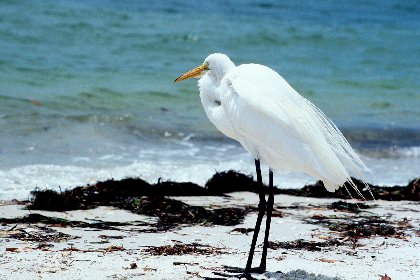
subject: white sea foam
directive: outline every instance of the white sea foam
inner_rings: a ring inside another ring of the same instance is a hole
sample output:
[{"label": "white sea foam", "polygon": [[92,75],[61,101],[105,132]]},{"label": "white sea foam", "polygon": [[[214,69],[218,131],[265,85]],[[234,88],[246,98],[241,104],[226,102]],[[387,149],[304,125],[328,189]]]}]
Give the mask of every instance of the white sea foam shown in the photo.
[{"label": "white sea foam", "polygon": [[[74,158],[71,164],[36,164],[26,165],[0,170],[0,178],[1,186],[0,199],[4,200],[13,199],[28,199],[30,191],[37,187],[41,189],[48,188],[62,190],[110,179],[118,180],[128,177],[139,177],[151,183],[157,182],[159,178],[181,182],[193,182],[203,186],[216,171],[226,171],[231,169],[251,175],[255,174],[253,159],[245,152],[239,152],[235,147],[230,147],[231,152],[222,147],[208,148],[213,152],[213,156],[203,153],[201,149],[195,147],[183,150],[174,150],[170,153],[148,150],[140,154],[138,160],[134,159],[127,163],[127,158],[122,163],[120,155],[107,154],[99,157],[108,164],[95,166],[91,163],[95,161],[88,157]],[[419,176],[420,158],[414,157],[392,159],[386,158],[370,158],[364,157],[363,159],[372,172],[369,182],[382,185],[406,184],[409,180]],[[316,182],[313,178],[300,174],[282,174],[276,171],[274,181],[275,185],[282,188],[299,188],[306,184]],[[267,167],[263,165],[263,179],[267,181]]]},{"label": "white sea foam", "polygon": [[[393,148],[392,151],[391,155],[395,156],[393,157],[410,158],[420,158],[420,146],[412,146],[414,147],[400,148]],[[420,170],[420,166],[418,166],[419,168],[419,172]]]}]

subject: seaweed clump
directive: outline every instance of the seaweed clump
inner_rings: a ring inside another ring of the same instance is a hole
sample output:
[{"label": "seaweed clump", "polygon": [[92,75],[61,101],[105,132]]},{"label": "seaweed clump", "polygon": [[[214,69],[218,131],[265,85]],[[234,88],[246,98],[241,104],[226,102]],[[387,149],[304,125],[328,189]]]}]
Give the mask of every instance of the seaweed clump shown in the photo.
[{"label": "seaweed clump", "polygon": [[[312,216],[311,220],[307,220],[308,223],[322,225],[328,227],[328,229],[339,234],[342,239],[347,240],[356,241],[363,238],[369,238],[379,236],[385,237],[404,238],[405,236],[403,231],[398,226],[394,226],[391,222],[375,216],[371,216],[360,218],[343,220],[343,219],[335,217],[316,216]],[[400,227],[402,228],[406,228],[410,226],[405,224]]]},{"label": "seaweed clump", "polygon": [[[366,200],[378,199],[393,201],[405,200],[420,201],[420,177],[409,182],[407,186],[377,186],[368,184],[369,190],[362,181],[355,178],[351,178]],[[322,181],[318,181],[315,184],[307,185],[300,189],[277,189],[276,194],[285,194],[297,196],[324,198],[339,198],[344,199],[359,198],[359,195],[348,182],[344,184],[345,188],[341,187],[334,192],[327,191]]]},{"label": "seaweed clump", "polygon": [[284,249],[288,250],[290,249],[297,250],[316,251],[320,251],[324,248],[333,247],[337,246],[342,245],[342,243],[335,239],[333,240],[329,240],[321,242],[313,241],[308,241],[300,239],[297,239],[299,240],[280,242],[269,242],[269,248],[275,250],[280,249]]},{"label": "seaweed clump", "polygon": [[129,210],[135,213],[158,217],[159,219],[157,225],[158,229],[165,230],[173,228],[174,226],[186,224],[219,225],[224,225],[228,226],[232,225],[236,225],[242,222],[248,210],[233,207],[229,208],[210,209],[200,206],[193,206],[177,200],[161,197],[142,197],[134,199],[134,203],[130,204],[127,210]]},{"label": "seaweed clump", "polygon": [[372,208],[372,206],[362,203],[351,203],[343,201],[332,202],[328,207],[330,209],[347,212],[354,213],[358,213],[362,211],[362,209],[368,209]]},{"label": "seaweed clump", "polygon": [[158,246],[154,247],[152,246],[143,250],[152,255],[183,255],[187,254],[200,255],[209,255],[220,254],[223,252],[219,249],[208,245],[197,244],[199,243],[186,244],[179,242],[177,244],[171,245]]},{"label": "seaweed clump", "polygon": [[213,195],[222,195],[213,193],[193,183],[179,183],[168,181],[163,182],[161,181],[153,185],[139,178],[129,178],[117,181],[115,180],[110,180],[68,190],[62,192],[58,192],[48,189],[44,190],[36,189],[31,192],[32,199],[28,209],[54,211],[64,211],[80,209],[89,209],[94,208],[100,205],[109,206],[114,206],[120,208],[124,208],[126,204],[133,200],[133,198],[145,196],[156,197],[162,198],[164,196],[184,196]]},{"label": "seaweed clump", "polygon": [[[31,192],[32,198],[27,208],[33,210],[63,211],[94,208],[98,206],[111,206],[158,218],[158,228],[165,229],[184,224],[223,225],[236,225],[243,221],[244,217],[252,208],[231,208],[212,209],[201,206],[192,206],[169,197],[182,196],[226,196],[225,193],[240,191],[258,192],[258,183],[254,181],[252,177],[232,171],[217,173],[208,181],[204,188],[196,184],[188,182],[181,183],[160,180],[155,184],[151,184],[139,178],[129,178],[121,180],[110,180],[63,191],[45,190],[36,189]],[[420,179],[412,180],[406,187],[397,186],[391,187],[384,187],[370,186],[373,196],[378,199],[397,200],[406,199],[419,201]],[[343,198],[357,197],[356,193],[349,194],[344,187],[333,193],[328,192],[320,181],[313,185],[308,185],[301,189],[275,189],[275,194],[285,194],[301,196]],[[340,201],[330,207],[334,209],[351,212],[358,212],[364,205],[358,205]],[[366,199],[370,198],[370,192],[360,180],[353,179]],[[351,187],[347,185],[349,191],[354,192]]]},{"label": "seaweed clump", "polygon": [[157,227],[162,230],[166,230],[179,225],[188,224],[219,225],[236,225],[243,221],[246,214],[249,210],[245,209],[230,207],[231,208],[209,209],[202,206],[193,206],[177,200],[165,196],[190,195],[224,195],[213,191],[209,190],[192,183],[160,182],[152,185],[143,180],[136,178],[130,178],[119,181],[111,180],[69,190],[62,192],[58,192],[51,190],[41,190],[37,189],[31,192],[33,198],[27,208],[33,210],[64,211],[82,209],[90,209],[99,206],[112,206],[117,208],[131,211],[138,214],[142,214],[159,218]]}]

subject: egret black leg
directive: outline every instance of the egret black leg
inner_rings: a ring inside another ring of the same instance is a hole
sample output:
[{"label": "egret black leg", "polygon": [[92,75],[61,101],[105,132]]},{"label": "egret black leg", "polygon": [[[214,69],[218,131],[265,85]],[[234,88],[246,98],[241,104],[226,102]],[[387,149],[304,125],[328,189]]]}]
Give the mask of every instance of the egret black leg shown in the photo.
[{"label": "egret black leg", "polygon": [[264,214],[266,210],[266,204],[264,188],[262,181],[261,171],[260,166],[260,161],[256,158],[255,163],[257,176],[257,180],[259,185],[259,195],[258,214],[251,245],[247,263],[245,269],[245,273],[250,272],[254,253],[255,249],[256,243],[260,229],[261,224]]},{"label": "egret black leg", "polygon": [[269,172],[269,193],[267,203],[267,209],[266,226],[264,242],[261,261],[260,266],[260,270],[265,272],[266,268],[266,260],[268,247],[269,235],[271,220],[273,208],[274,201],[273,178],[273,172],[270,167]]},{"label": "egret black leg", "polygon": [[[261,223],[267,207],[267,203],[265,199],[265,192],[261,174],[260,161],[255,158],[255,163],[257,176],[257,180],[259,187],[259,195],[258,214],[256,224],[254,230],[252,241],[245,269],[244,270],[240,268],[235,267],[231,267],[225,266],[226,271],[233,273],[241,273],[236,277],[240,278],[253,279],[251,273],[265,273],[265,261],[264,264],[264,268],[262,271],[261,266],[252,268],[251,269],[253,257],[259,232],[260,231]],[[214,274],[227,277],[232,277],[233,275],[226,274],[217,272],[214,272]],[[271,175],[271,186],[272,184],[272,172]],[[267,253],[265,251],[265,256]],[[268,236],[265,238],[268,239]]]}]

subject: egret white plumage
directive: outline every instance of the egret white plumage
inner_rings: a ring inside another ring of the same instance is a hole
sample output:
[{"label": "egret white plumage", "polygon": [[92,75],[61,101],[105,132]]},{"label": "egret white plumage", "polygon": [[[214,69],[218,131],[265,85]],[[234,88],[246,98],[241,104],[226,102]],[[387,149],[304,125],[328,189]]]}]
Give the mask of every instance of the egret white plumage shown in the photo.
[{"label": "egret white plumage", "polygon": [[[298,93],[275,71],[265,66],[257,64],[244,64],[237,66],[224,54],[216,53],[208,56],[202,65],[178,77],[175,82],[191,78],[199,77],[199,84],[201,102],[210,121],[225,135],[237,141],[254,157],[260,191],[259,212],[249,255],[244,273],[265,272],[269,231],[274,200],[273,191],[273,170],[302,172],[322,180],[328,191],[334,191],[347,181],[361,195],[357,188],[350,178],[349,171],[361,178],[366,167],[341,133],[331,120],[326,117],[322,111]],[[251,268],[253,256],[261,222],[265,212],[267,210],[266,228],[261,263],[259,267],[255,269]],[[269,194],[266,202],[260,167],[260,162],[269,165]]]}]

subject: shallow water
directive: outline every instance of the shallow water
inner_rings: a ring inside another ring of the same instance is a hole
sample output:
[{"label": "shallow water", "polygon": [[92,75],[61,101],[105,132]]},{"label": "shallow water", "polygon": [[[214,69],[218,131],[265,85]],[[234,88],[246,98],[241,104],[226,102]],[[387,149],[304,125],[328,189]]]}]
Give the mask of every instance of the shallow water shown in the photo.
[{"label": "shallow water", "polygon": [[[154,3],[139,1],[3,1],[0,10],[0,167],[0,198],[23,197],[34,187],[66,187],[111,177],[141,176],[153,181],[159,178],[204,182],[214,171],[231,168],[253,173],[253,161],[238,145],[225,138],[208,121],[201,106],[195,82],[172,83],[177,76],[201,63],[210,52],[225,52],[238,64],[252,62],[267,65],[279,72],[294,88],[318,106],[336,123],[373,171],[372,181],[379,183],[404,183],[420,174],[420,101],[419,86],[420,22],[418,18],[420,7],[419,1],[386,1],[379,6],[376,1],[334,1],[322,3],[303,1],[266,1],[262,4],[252,0],[231,4],[220,1],[193,1],[169,1]],[[294,174],[278,176],[279,185],[300,185],[313,179]]]}]

